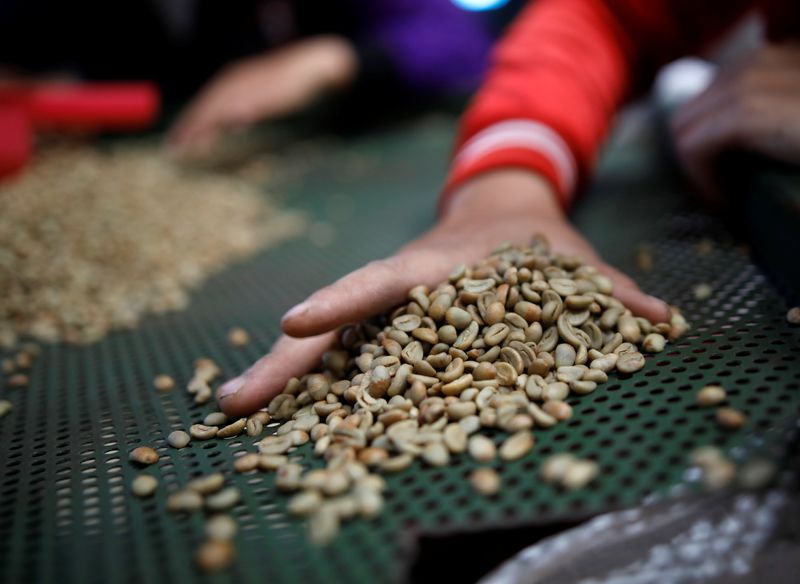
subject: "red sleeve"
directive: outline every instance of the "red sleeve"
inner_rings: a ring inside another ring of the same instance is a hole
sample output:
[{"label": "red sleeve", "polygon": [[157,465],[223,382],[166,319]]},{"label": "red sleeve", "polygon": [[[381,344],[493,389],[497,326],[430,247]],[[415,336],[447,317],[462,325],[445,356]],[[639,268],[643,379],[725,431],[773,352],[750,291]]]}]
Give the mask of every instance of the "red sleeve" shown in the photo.
[{"label": "red sleeve", "polygon": [[721,31],[751,3],[744,0],[709,0],[703,3],[671,0],[536,0],[523,10],[495,51],[491,69],[485,82],[462,119],[451,169],[440,205],[442,209],[456,187],[477,174],[502,167],[521,167],[539,173],[553,184],[564,207],[569,206],[576,189],[588,176],[611,119],[630,91],[638,73],[651,74],[656,66],[683,54]]}]

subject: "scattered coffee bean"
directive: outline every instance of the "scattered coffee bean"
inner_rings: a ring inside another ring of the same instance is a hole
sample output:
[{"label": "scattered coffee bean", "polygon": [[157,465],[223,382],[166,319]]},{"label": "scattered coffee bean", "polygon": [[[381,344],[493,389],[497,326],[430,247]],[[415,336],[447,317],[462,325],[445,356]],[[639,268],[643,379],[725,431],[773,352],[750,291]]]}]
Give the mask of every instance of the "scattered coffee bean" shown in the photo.
[{"label": "scattered coffee bean", "polygon": [[209,540],[224,541],[229,541],[233,539],[237,531],[237,525],[235,520],[229,515],[220,514],[210,517],[205,525],[205,532]]},{"label": "scattered coffee bean", "polygon": [[235,471],[239,473],[245,473],[254,470],[259,467],[260,455],[256,453],[248,453],[235,459],[233,466]]},{"label": "scattered coffee bean", "polygon": [[800,324],[800,307],[793,307],[787,312],[786,317],[787,322],[791,324],[796,324],[794,325]]},{"label": "scattered coffee bean", "polygon": [[275,481],[275,485],[279,490],[288,492],[297,490],[301,487],[302,468],[299,464],[291,463],[286,463],[278,468]]},{"label": "scattered coffee bean", "polygon": [[262,421],[258,418],[254,416],[249,416],[251,417],[247,418],[245,429],[246,434],[250,437],[254,437],[259,436],[263,433],[264,426]]},{"label": "scattered coffee bean", "polygon": [[230,486],[232,487],[227,487],[213,494],[206,497],[205,501],[205,505],[208,510],[215,512],[226,511],[238,503],[241,497],[240,491],[238,487]]},{"label": "scattered coffee bean", "polygon": [[496,451],[496,447],[493,441],[487,437],[481,434],[470,437],[468,444],[468,450],[471,457],[479,462],[488,462],[495,458]]},{"label": "scattered coffee bean", "polygon": [[737,470],[737,483],[743,488],[749,490],[759,490],[768,487],[772,482],[776,475],[778,470],[777,466],[773,461],[763,458],[753,458],[743,463]]},{"label": "scattered coffee bean", "polygon": [[560,453],[551,456],[542,464],[541,475],[543,480],[548,483],[553,483],[560,482],[563,478],[567,470],[577,459],[572,454],[566,453]]},{"label": "scattered coffee bean", "polygon": [[428,464],[435,467],[445,466],[449,463],[450,457],[449,451],[443,442],[432,442],[425,447],[421,455],[422,459]]},{"label": "scattered coffee bean", "polygon": [[657,353],[663,351],[666,345],[666,338],[657,333],[651,333],[646,335],[642,343],[642,349],[649,353]]},{"label": "scattered coffee bean", "polygon": [[318,545],[323,546],[331,542],[337,534],[339,530],[339,517],[334,508],[327,506],[322,506],[310,516],[309,525],[309,539],[314,543]]},{"label": "scattered coffee bean", "polygon": [[728,407],[718,408],[716,415],[716,419],[718,424],[725,429],[736,430],[744,426],[746,422],[746,417],[744,413],[735,409]]},{"label": "scattered coffee bean", "polygon": [[177,430],[170,433],[167,438],[167,442],[170,446],[174,448],[179,449],[186,447],[190,443],[191,439],[189,434],[181,430]]},{"label": "scattered coffee bean", "polygon": [[260,454],[259,457],[258,468],[261,470],[271,471],[277,469],[288,462],[288,457],[284,455],[276,455]]},{"label": "scattered coffee bean", "polygon": [[617,370],[623,373],[633,373],[642,369],[645,364],[645,357],[639,352],[622,353],[617,360],[616,365]]},{"label": "scattered coffee bean", "polygon": [[154,493],[158,485],[158,481],[154,476],[148,475],[139,475],[132,481],[131,488],[132,493],[138,497],[144,498],[149,497]]},{"label": "scattered coffee bean", "polygon": [[704,301],[711,297],[713,293],[713,289],[710,285],[705,283],[702,283],[694,286],[693,291],[694,298],[699,301]]},{"label": "scattered coffee bean", "polygon": [[564,421],[570,419],[573,413],[572,407],[566,402],[558,400],[546,401],[542,406],[542,410],[559,421]]},{"label": "scattered coffee bean", "polygon": [[235,549],[233,545],[229,540],[211,539],[201,544],[196,553],[196,560],[198,567],[207,572],[214,572],[223,569],[231,564],[235,557]]},{"label": "scattered coffee bean", "polygon": [[562,477],[561,482],[564,487],[571,490],[581,489],[595,479],[599,471],[599,467],[594,461],[588,460],[577,460],[569,464]]},{"label": "scattered coffee bean", "polygon": [[241,347],[246,345],[249,343],[250,339],[249,333],[245,330],[241,328],[234,328],[229,331],[228,336],[228,341],[232,346],[237,347]]},{"label": "scattered coffee bean", "polygon": [[213,474],[204,475],[191,480],[186,486],[187,490],[192,491],[204,496],[217,492],[224,486],[224,475],[221,473],[211,473]]},{"label": "scattered coffee bean", "polygon": [[7,400],[0,400],[0,418],[1,418],[10,412],[13,408],[12,403]]},{"label": "scattered coffee bean", "polygon": [[247,419],[245,418],[241,418],[236,421],[230,424],[219,429],[216,435],[217,438],[228,438],[240,435],[244,430],[246,425]]},{"label": "scattered coffee bean", "polygon": [[153,448],[145,446],[140,446],[131,451],[129,458],[130,461],[143,465],[148,465],[153,464],[159,460],[159,455]]},{"label": "scattered coffee bean", "polygon": [[486,467],[475,469],[470,476],[470,483],[477,492],[485,496],[492,496],[498,493],[502,482],[500,477],[494,469]]},{"label": "scattered coffee bean", "polygon": [[535,441],[532,433],[528,431],[524,430],[515,433],[506,439],[499,449],[500,458],[507,461],[516,460],[529,452],[533,448]]},{"label": "scattered coffee bean", "polygon": [[171,512],[191,512],[199,510],[203,507],[203,498],[199,493],[189,490],[181,490],[170,495],[167,499],[166,507]]},{"label": "scattered coffee bean", "polygon": [[7,381],[8,388],[19,388],[28,387],[29,383],[29,376],[26,374],[18,373],[10,376]]},{"label": "scattered coffee bean", "polygon": [[213,412],[206,415],[203,420],[203,425],[210,426],[221,426],[225,424],[228,420],[227,416],[222,412]]},{"label": "scattered coffee bean", "polygon": [[732,483],[736,475],[736,467],[734,463],[726,458],[722,458],[704,467],[702,480],[705,487],[711,490],[719,490],[724,488]]},{"label": "scattered coffee bean", "polygon": [[323,498],[318,491],[312,490],[305,490],[293,496],[288,503],[287,508],[291,514],[299,516],[306,516],[316,511],[322,505]]},{"label": "scattered coffee bean", "polygon": [[720,385],[708,385],[699,390],[696,397],[696,403],[700,406],[704,407],[718,405],[726,400],[726,391]]},{"label": "scattered coffee bean", "polygon": [[165,374],[160,374],[155,377],[153,382],[155,389],[161,392],[167,392],[171,390],[175,387],[175,383],[174,379],[170,376]]},{"label": "scattered coffee bean", "polygon": [[190,434],[192,438],[199,440],[207,440],[212,438],[218,433],[218,428],[214,426],[210,426],[201,424],[193,424],[190,428]]},{"label": "scattered coffee bean", "polygon": [[654,263],[652,249],[646,245],[642,245],[636,248],[635,260],[636,266],[643,271],[651,271]]}]

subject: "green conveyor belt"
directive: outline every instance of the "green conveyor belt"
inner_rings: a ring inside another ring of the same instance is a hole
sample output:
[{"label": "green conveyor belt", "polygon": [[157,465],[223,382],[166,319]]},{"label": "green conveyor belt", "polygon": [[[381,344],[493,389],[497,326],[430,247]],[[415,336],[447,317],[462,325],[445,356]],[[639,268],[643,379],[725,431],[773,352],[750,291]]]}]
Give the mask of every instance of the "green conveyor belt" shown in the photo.
[{"label": "green conveyor belt", "polygon": [[[329,245],[319,246],[306,239],[289,242],[214,277],[194,297],[187,311],[147,319],[137,330],[118,332],[89,347],[46,346],[33,369],[30,389],[0,389],[0,397],[12,400],[15,410],[0,421],[0,581],[5,582],[246,582],[385,582],[401,580],[409,571],[418,535],[579,520],[614,508],[635,505],[652,492],[664,493],[683,480],[688,452],[697,445],[714,444],[741,452],[775,442],[778,453],[787,427],[800,407],[799,329],[785,323],[786,303],[718,220],[693,209],[670,178],[635,151],[613,150],[596,191],[577,209],[576,220],[607,259],[637,277],[648,291],[682,307],[693,328],[689,335],[657,356],[649,357],[645,369],[633,377],[613,377],[593,394],[574,400],[575,418],[551,430],[537,432],[537,447],[528,456],[502,466],[504,486],[499,496],[489,500],[475,496],[464,478],[475,465],[464,457],[442,470],[415,463],[408,471],[388,477],[389,493],[384,514],[372,521],[356,520],[346,524],[335,543],[321,551],[306,544],[302,522],[286,515],[286,497],[274,491],[272,474],[232,475],[233,453],[250,446],[252,439],[197,442],[179,452],[166,446],[165,435],[199,420],[214,405],[194,406],[182,390],[160,395],[150,384],[156,373],[171,373],[183,388],[195,357],[210,356],[232,375],[266,351],[277,334],[280,314],[311,291],[368,261],[388,254],[431,224],[434,196],[443,175],[453,126],[449,120],[428,120],[335,146],[287,190],[287,203],[307,210],[335,234]],[[202,535],[202,519],[171,516],[164,508],[166,494],[197,474],[223,469],[243,489],[244,501],[234,512],[240,526],[237,564],[212,577],[200,576],[191,556]],[[602,468],[600,478],[587,489],[569,493],[541,483],[536,474],[545,455],[562,451],[596,459]],[[724,432],[713,423],[713,412],[693,406],[696,388],[716,381],[728,388],[730,404],[749,413],[746,431]],[[128,494],[128,484],[139,471],[126,461],[129,449],[144,442],[157,448],[162,460],[151,471],[162,483],[153,499],[139,501]],[[649,243],[656,261],[652,272],[637,272],[632,260],[636,244]],[[228,329],[241,324],[253,337],[251,344],[238,350],[225,343]],[[715,294],[704,303],[694,299],[691,287],[702,282],[712,285]],[[716,243],[710,254],[697,253],[696,243],[707,236]],[[310,459],[310,444],[297,452]]]}]

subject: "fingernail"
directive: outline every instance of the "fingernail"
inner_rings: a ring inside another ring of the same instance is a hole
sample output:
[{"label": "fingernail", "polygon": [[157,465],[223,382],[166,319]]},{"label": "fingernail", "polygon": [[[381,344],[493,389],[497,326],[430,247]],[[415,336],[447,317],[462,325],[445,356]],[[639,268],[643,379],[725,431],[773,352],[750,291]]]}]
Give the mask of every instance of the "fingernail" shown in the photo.
[{"label": "fingernail", "polygon": [[245,376],[240,376],[227,382],[220,387],[217,394],[217,399],[221,401],[237,393],[245,383]]},{"label": "fingernail", "polygon": [[308,302],[303,302],[298,304],[285,313],[282,320],[286,320],[294,318],[306,314],[309,310],[309,306]]}]

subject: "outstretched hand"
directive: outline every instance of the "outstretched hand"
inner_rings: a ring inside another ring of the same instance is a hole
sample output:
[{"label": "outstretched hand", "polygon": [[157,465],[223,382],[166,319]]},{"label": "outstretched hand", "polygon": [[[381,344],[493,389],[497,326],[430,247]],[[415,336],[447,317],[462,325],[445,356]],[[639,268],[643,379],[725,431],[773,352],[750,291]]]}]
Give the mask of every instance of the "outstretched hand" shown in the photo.
[{"label": "outstretched hand", "polygon": [[409,290],[417,284],[434,285],[445,279],[457,264],[474,262],[486,256],[501,242],[527,244],[533,234],[543,234],[556,252],[582,257],[612,279],[616,296],[634,312],[655,322],[669,320],[669,309],[665,303],[643,293],[631,279],[602,261],[590,245],[568,222],[548,184],[534,174],[517,170],[505,170],[487,174],[472,180],[460,190],[446,215],[435,227],[388,258],[370,263],[315,293],[286,313],[282,321],[284,333],[270,351],[240,376],[222,385],[217,394],[221,409],[230,416],[245,415],[267,404],[272,397],[280,392],[291,377],[305,374],[318,364],[321,356],[334,342],[336,329],[343,324],[356,322],[386,310],[404,301]]}]

